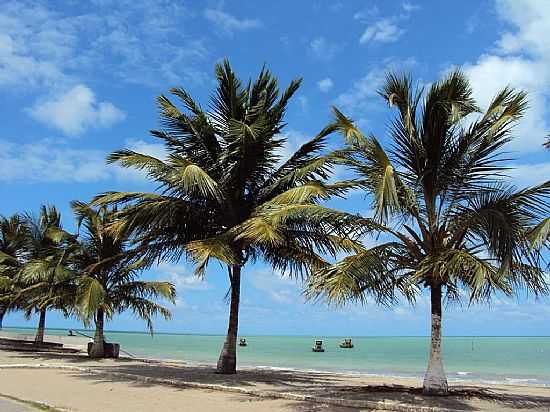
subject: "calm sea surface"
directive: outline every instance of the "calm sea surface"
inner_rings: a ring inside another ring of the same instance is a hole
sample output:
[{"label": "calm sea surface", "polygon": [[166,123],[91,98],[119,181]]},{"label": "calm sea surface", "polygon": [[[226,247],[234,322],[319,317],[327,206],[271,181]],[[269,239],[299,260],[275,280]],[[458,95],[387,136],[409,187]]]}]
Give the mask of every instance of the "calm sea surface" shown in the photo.
[{"label": "calm sea surface", "polygon": [[[247,336],[248,347],[238,347],[238,362],[242,366],[277,368],[401,376],[422,376],[428,363],[429,337],[353,337],[355,348],[342,350],[338,345],[344,337]],[[445,366],[450,380],[473,380],[477,381],[550,385],[550,337],[445,337],[443,343]],[[139,357],[159,358],[201,363],[215,363],[223,342],[224,336],[171,334],[157,334],[153,337],[145,333],[121,332],[106,332],[107,340],[120,343],[121,348]],[[311,347],[315,339],[322,339],[326,351],[322,353],[312,353]],[[48,329],[47,334],[67,336],[67,330]],[[19,331],[23,333],[33,333],[30,329],[5,328],[6,331]]]}]

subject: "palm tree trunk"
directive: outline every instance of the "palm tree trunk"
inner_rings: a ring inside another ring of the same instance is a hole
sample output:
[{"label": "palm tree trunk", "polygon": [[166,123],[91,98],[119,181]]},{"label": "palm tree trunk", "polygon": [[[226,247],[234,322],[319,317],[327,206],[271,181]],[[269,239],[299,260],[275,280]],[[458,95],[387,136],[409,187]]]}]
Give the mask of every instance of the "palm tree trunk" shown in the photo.
[{"label": "palm tree trunk", "polygon": [[440,285],[432,285],[430,289],[431,293],[431,347],[428,368],[424,378],[423,387],[423,393],[430,395],[448,395],[448,385],[446,376],[443,365],[441,346],[442,310],[442,286]]},{"label": "palm tree trunk", "polygon": [[44,339],[45,326],[46,314],[46,309],[40,309],[40,314],[38,328],[37,333],[35,338],[35,342],[38,343],[43,343]]},{"label": "palm tree trunk", "polygon": [[241,266],[235,264],[231,269],[230,279],[231,287],[231,296],[229,322],[227,336],[217,364],[217,373],[226,374],[232,374],[236,373],[236,347],[238,332],[238,318],[240,294],[240,286]]},{"label": "palm tree trunk", "polygon": [[94,340],[88,353],[90,357],[96,358],[100,358],[104,357],[104,313],[103,309],[98,309],[95,320],[96,326],[95,334],[94,336]]},{"label": "palm tree trunk", "polygon": [[3,319],[7,311],[7,307],[3,306],[0,306],[0,330],[2,330],[3,324]]}]

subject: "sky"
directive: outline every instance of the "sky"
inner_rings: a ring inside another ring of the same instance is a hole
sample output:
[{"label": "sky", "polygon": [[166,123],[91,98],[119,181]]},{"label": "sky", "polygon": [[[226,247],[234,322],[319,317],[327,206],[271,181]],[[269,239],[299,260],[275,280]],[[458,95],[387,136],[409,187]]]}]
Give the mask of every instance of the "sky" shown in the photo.
[{"label": "sky", "polygon": [[[264,64],[278,77],[281,87],[302,76],[304,82],[289,106],[284,133],[289,142],[288,149],[296,148],[330,122],[332,104],[355,120],[365,133],[374,133],[384,143],[388,143],[388,126],[392,113],[377,94],[387,70],[410,73],[419,84],[429,84],[459,66],[470,78],[476,99],[483,108],[497,91],[507,85],[528,91],[530,104],[526,117],[515,130],[516,139],[506,148],[516,169],[509,173],[517,186],[540,183],[550,177],[550,153],[541,146],[550,127],[550,3],[545,0],[473,0],[457,2],[422,1],[294,1],[260,2],[251,0],[190,2],[157,0],[25,1],[0,1],[0,215],[37,211],[41,204],[55,204],[62,212],[65,229],[76,230],[69,206],[70,200],[90,200],[95,194],[110,190],[147,190],[151,188],[141,174],[104,163],[107,154],[122,147],[162,157],[162,147],[147,132],[159,126],[155,98],[175,86],[184,88],[206,107],[215,86],[214,65],[226,57],[243,80],[255,76]],[[372,304],[334,308],[321,303],[304,302],[300,284],[259,263],[244,268],[240,325],[241,334],[340,335],[429,335],[429,304],[424,296],[412,307],[404,303],[385,309]],[[190,263],[162,263],[144,274],[145,278],[173,281],[179,293],[171,321],[156,320],[157,332],[224,334],[227,327],[228,306],[224,299],[228,286],[226,269],[212,263],[203,282],[195,277]],[[450,304],[444,313],[444,333],[448,335],[550,335],[550,299],[523,297],[512,299],[498,297],[489,305]],[[145,330],[145,324],[126,312],[107,323],[107,330]],[[370,201],[359,194],[337,204],[345,209],[369,215]],[[73,328],[81,324],[52,311],[48,316],[47,326]],[[20,313],[6,315],[4,326],[35,326],[37,319],[26,321]]]}]

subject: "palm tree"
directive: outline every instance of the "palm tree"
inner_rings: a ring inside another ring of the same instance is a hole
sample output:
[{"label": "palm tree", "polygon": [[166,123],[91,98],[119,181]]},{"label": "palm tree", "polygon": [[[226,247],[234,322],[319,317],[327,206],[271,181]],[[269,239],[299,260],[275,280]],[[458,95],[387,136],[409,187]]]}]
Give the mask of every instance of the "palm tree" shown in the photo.
[{"label": "palm tree", "polygon": [[3,319],[7,311],[12,307],[8,304],[13,286],[13,280],[17,272],[18,268],[22,265],[25,252],[25,247],[27,243],[27,230],[20,216],[16,214],[10,217],[6,217],[0,216],[0,299],[5,299],[5,303],[0,303],[0,331],[2,328]]},{"label": "palm tree", "polygon": [[12,303],[24,309],[27,318],[34,312],[39,312],[39,322],[35,341],[39,343],[43,342],[45,327],[46,313],[48,309],[61,310],[67,316],[73,312],[76,289],[74,272],[69,267],[72,251],[74,247],[74,237],[62,229],[60,214],[54,206],[42,206],[38,217],[27,214],[23,220],[28,234],[26,260],[19,269],[14,279],[14,289],[12,293]]},{"label": "palm tree", "polygon": [[126,206],[117,213],[118,222],[113,225],[114,232],[129,231],[133,233],[148,260],[169,259],[177,262],[184,254],[196,264],[196,274],[203,277],[210,259],[216,259],[227,266],[230,286],[230,309],[227,336],[217,364],[218,373],[236,373],[236,347],[240,293],[241,272],[246,263],[261,258],[283,273],[299,276],[326,263],[316,251],[333,254],[342,250],[355,250],[356,243],[341,237],[347,222],[356,218],[319,206],[318,201],[343,192],[350,182],[328,185],[319,181],[327,178],[332,165],[329,158],[319,155],[325,144],[325,139],[335,128],[331,126],[323,130],[283,162],[281,154],[286,139],[280,133],[284,125],[283,119],[288,102],[300,85],[300,80],[294,80],[280,96],[276,79],[264,67],[255,81],[243,85],[231,69],[229,61],[216,66],[217,89],[207,113],[182,89],[172,89],[171,93],[182,102],[185,112],[180,111],[165,95],[158,98],[162,129],[151,133],[165,144],[167,158],[161,159],[123,149],[110,155],[109,162],[145,171],[150,179],[159,186],[159,193],[112,192],[101,195],[95,200],[96,204],[122,204]]},{"label": "palm tree", "polygon": [[116,211],[102,206],[96,209],[85,203],[74,201],[71,205],[77,218],[79,229],[82,228],[79,252],[75,263],[79,277],[79,291],[77,299],[80,315],[87,324],[94,319],[96,328],[93,344],[88,354],[92,357],[104,357],[104,325],[105,315],[109,320],[115,314],[129,309],[138,316],[146,321],[150,332],[153,333],[152,317],[159,314],[168,320],[171,316],[170,311],[150,299],[165,298],[174,303],[175,289],[172,283],[156,281],[142,281],[136,279],[141,269],[145,268],[145,263],[137,258],[136,250],[129,248],[129,239],[130,231],[119,230],[116,235],[106,229],[114,222]]},{"label": "palm tree", "polygon": [[348,257],[311,277],[309,285],[309,297],[324,297],[333,302],[357,299],[361,301],[371,296],[386,303],[395,301],[394,287],[413,299],[415,292],[427,289],[431,297],[431,343],[429,363],[423,385],[426,394],[447,394],[448,388],[441,353],[442,297],[459,300],[461,289],[468,291],[470,302],[488,300],[495,292],[510,295],[521,288],[539,295],[548,292],[538,250],[530,248],[528,233],[534,225],[549,214],[550,180],[538,186],[518,190],[503,181],[505,170],[500,150],[511,138],[511,128],[521,118],[526,106],[526,94],[506,88],[496,95],[486,112],[479,114],[469,83],[460,71],[456,71],[434,84],[425,92],[414,88],[410,77],[388,74],[380,94],[399,111],[390,128],[391,148],[388,153],[374,136],[365,137],[350,120],[336,110],[337,123],[349,146],[338,155],[359,174],[366,193],[372,197],[375,216],[382,226],[379,231],[387,241]]}]

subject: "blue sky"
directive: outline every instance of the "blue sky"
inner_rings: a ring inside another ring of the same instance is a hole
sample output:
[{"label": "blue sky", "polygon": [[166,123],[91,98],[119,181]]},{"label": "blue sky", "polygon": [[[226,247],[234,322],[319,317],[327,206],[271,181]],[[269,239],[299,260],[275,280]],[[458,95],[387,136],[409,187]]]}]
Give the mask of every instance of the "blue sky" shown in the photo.
[{"label": "blue sky", "polygon": [[[387,69],[410,72],[422,84],[430,83],[455,66],[461,67],[471,78],[475,95],[483,107],[497,90],[508,84],[528,90],[531,104],[525,119],[516,129],[517,139],[508,147],[518,168],[510,174],[518,185],[538,183],[550,177],[550,154],[540,148],[549,126],[550,70],[550,4],[544,0],[491,0],[452,2],[428,1],[336,1],[296,2],[219,1],[189,2],[155,0],[1,1],[0,15],[0,213],[6,215],[21,211],[35,211],[42,203],[53,203],[61,209],[66,229],[75,229],[68,203],[74,199],[88,200],[97,193],[108,190],[142,190],[150,188],[141,175],[104,164],[107,153],[125,147],[152,154],[162,154],[162,149],[147,133],[158,125],[154,98],[174,86],[182,86],[206,106],[214,86],[213,65],[227,56],[241,78],[255,76],[265,62],[284,85],[297,76],[305,80],[290,106],[285,131],[291,150],[322,128],[330,119],[330,106],[335,105],[357,121],[365,132],[373,132],[384,142],[391,113],[376,94]],[[245,267],[240,327],[243,334],[374,335],[428,335],[428,301],[421,298],[414,309],[403,304],[387,310],[372,305],[333,309],[321,304],[302,303],[299,284],[279,277],[261,264]],[[172,280],[179,290],[172,322],[157,321],[157,331],[225,333],[228,309],[223,299],[228,286],[225,270],[213,264],[204,283],[193,277],[190,265],[184,262],[154,267],[145,277]],[[446,335],[550,335],[550,300],[521,299],[517,300],[496,299],[491,306],[451,306],[444,317]],[[126,313],[107,324],[111,330],[144,330],[144,324]],[[338,206],[361,213],[369,213],[369,200],[356,195]],[[78,323],[51,312],[47,324],[52,327],[76,327]],[[4,320],[6,326],[26,324],[20,314],[11,314]]]}]

